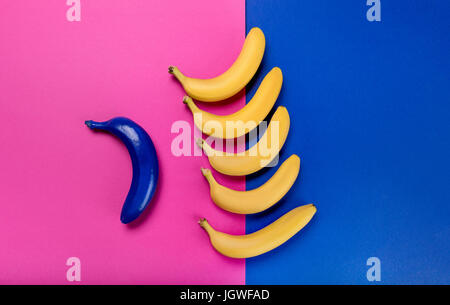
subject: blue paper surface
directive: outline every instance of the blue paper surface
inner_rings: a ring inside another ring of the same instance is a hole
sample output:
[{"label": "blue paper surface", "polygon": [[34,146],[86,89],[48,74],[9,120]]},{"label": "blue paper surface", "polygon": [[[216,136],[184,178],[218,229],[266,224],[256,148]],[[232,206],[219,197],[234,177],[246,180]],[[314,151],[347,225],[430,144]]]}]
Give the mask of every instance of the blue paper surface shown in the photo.
[{"label": "blue paper surface", "polygon": [[[415,0],[381,1],[381,22],[370,22],[366,19],[367,1],[282,0],[246,0],[247,31],[254,26],[262,28],[266,36],[266,51],[258,77],[248,88],[247,100],[251,99],[263,77],[275,65],[283,70],[284,84],[277,105],[286,105],[291,117],[291,130],[280,157],[281,162],[295,152],[301,159],[300,176],[287,196],[270,210],[246,218],[247,232],[252,232],[265,226],[296,206],[314,202],[319,210],[309,225],[284,245],[264,255],[246,260],[246,284],[406,284],[450,284],[450,1],[421,1]],[[369,257],[379,257],[381,265],[381,282],[369,282],[366,276],[369,267],[366,263]],[[252,189],[266,182],[279,166],[247,177],[247,189]]]}]

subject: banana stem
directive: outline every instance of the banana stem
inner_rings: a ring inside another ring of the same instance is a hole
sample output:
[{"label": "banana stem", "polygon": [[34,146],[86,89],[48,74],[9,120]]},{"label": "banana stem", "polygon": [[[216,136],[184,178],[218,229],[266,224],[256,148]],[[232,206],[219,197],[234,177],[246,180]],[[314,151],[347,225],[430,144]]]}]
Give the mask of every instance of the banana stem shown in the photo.
[{"label": "banana stem", "polygon": [[213,231],[215,230],[210,226],[208,222],[205,218],[201,218],[198,222],[201,227],[209,234]]},{"label": "banana stem", "polygon": [[193,113],[198,110],[198,106],[197,108],[191,97],[188,96],[184,96],[183,99],[183,103],[187,105],[191,112]]},{"label": "banana stem", "polygon": [[182,83],[186,78],[179,70],[178,68],[174,66],[170,66],[168,70],[169,73],[173,75]]},{"label": "banana stem", "polygon": [[208,157],[214,155],[215,153],[214,149],[209,146],[207,142],[203,139],[201,138],[197,138],[196,141],[196,143],[200,149],[202,149],[204,152]]},{"label": "banana stem", "polygon": [[205,168],[201,168],[202,174],[206,177],[210,174],[210,170]]},{"label": "banana stem", "polygon": [[105,127],[106,125],[106,123],[104,122],[98,122],[90,120],[86,120],[85,123],[86,126],[91,129],[101,129]]},{"label": "banana stem", "polygon": [[203,149],[203,144],[205,141],[201,138],[197,138],[195,142],[196,142],[196,143],[200,149]]},{"label": "banana stem", "polygon": [[201,168],[202,173],[205,178],[206,178],[210,185],[211,185],[216,182],[212,174],[211,170],[205,168]]},{"label": "banana stem", "polygon": [[192,102],[192,99],[188,96],[187,95],[183,97],[183,103],[187,105],[189,105],[190,102]]}]

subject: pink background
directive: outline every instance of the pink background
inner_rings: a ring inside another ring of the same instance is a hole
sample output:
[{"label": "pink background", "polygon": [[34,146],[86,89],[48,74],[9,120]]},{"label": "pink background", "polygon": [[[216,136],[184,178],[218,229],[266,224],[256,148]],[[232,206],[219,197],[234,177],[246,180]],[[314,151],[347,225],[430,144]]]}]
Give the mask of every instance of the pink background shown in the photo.
[{"label": "pink background", "polygon": [[[211,202],[207,185],[198,168],[208,165],[206,157],[174,157],[171,152],[171,142],[176,135],[171,134],[172,122],[185,119],[192,125],[192,117],[181,101],[184,93],[181,87],[167,72],[168,65],[176,65],[193,76],[210,77],[224,71],[238,55],[245,36],[244,0],[212,1],[208,0],[166,1],[81,0],[81,22],[67,22],[66,17],[67,5],[61,0],[0,1],[0,112],[2,120],[0,135],[0,284],[66,284],[67,258],[74,256],[81,259],[81,284],[160,284],[175,283],[244,284],[244,261],[226,258],[213,250],[206,234],[197,224],[197,219],[205,215],[216,228],[235,234],[244,234],[245,218],[222,211]],[[156,146],[160,165],[159,189],[154,201],[142,218],[132,225],[124,225],[119,221],[120,211],[131,181],[131,163],[125,147],[112,136],[92,132],[83,124],[86,119],[105,120],[120,115],[133,119],[148,131]],[[212,110],[218,113],[227,113],[240,108],[245,102],[242,93],[237,101]],[[237,189],[244,188],[244,180],[220,177],[224,183]]]}]

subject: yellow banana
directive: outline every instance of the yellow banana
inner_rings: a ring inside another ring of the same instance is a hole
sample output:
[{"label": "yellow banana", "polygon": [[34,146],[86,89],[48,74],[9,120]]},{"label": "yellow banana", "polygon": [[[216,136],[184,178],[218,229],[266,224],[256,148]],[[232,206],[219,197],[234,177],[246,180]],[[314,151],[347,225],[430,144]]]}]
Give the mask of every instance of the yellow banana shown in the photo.
[{"label": "yellow banana", "polygon": [[224,100],[235,95],[245,87],[255,74],[259,66],[263,56],[265,48],[265,38],[263,32],[257,27],[251,29],[246,38],[241,51],[238,57],[231,67],[224,73],[214,78],[206,79],[201,79],[188,77],[181,73],[178,68],[173,66],[169,67],[169,73],[173,74],[180,82],[188,95],[197,100],[207,102],[214,102]]},{"label": "yellow banana", "polygon": [[226,256],[234,258],[247,258],[256,256],[267,252],[281,245],[293,236],[305,226],[312,218],[316,211],[316,207],[312,204],[301,206],[296,208],[287,213],[271,224],[260,230],[247,235],[232,235],[217,231],[208,223],[206,219],[201,219],[199,222],[200,226],[205,229],[209,236],[212,246],[220,253]]},{"label": "yellow banana", "polygon": [[237,138],[246,134],[258,126],[259,124],[269,113],[276,101],[282,86],[283,78],[281,70],[276,66],[266,75],[252,99],[241,110],[229,115],[215,115],[199,109],[189,96],[185,96],[183,101],[190,109],[194,117],[194,122],[198,129],[202,130],[202,132],[210,136],[227,139]]},{"label": "yellow banana", "polygon": [[290,120],[287,109],[283,106],[279,106],[273,116],[265,133],[257,143],[249,149],[243,152],[237,153],[231,153],[219,151],[214,149],[201,138],[197,139],[196,143],[203,149],[208,156],[209,161],[212,167],[219,172],[227,175],[236,176],[244,176],[258,171],[266,166],[278,155],[279,151],[284,144],[289,130]]},{"label": "yellow banana", "polygon": [[210,185],[210,194],[212,199],[215,204],[223,209],[233,213],[242,214],[251,214],[260,212],[267,209],[276,203],[290,190],[298,175],[300,167],[300,158],[295,154],[290,157],[282,164],[274,175],[263,185],[255,189],[247,191],[238,191],[230,189],[218,183],[213,176],[210,170],[202,168],[202,173],[208,181]]}]

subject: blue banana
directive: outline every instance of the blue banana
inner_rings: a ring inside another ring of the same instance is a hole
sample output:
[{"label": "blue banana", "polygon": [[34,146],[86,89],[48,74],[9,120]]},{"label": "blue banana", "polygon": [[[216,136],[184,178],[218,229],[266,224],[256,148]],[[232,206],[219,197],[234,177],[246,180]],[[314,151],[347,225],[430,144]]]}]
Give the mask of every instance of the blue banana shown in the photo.
[{"label": "blue banana", "polygon": [[140,126],[128,118],[121,117],[117,117],[104,122],[97,122],[89,120],[84,122],[91,130],[99,130],[108,132],[118,137],[126,146],[129,152],[132,161],[133,175],[131,186],[129,192],[123,205],[120,219],[122,223],[129,223],[137,218],[142,213],[149,203],[154,195],[157,185],[159,169],[156,151],[153,143],[147,132]]}]

